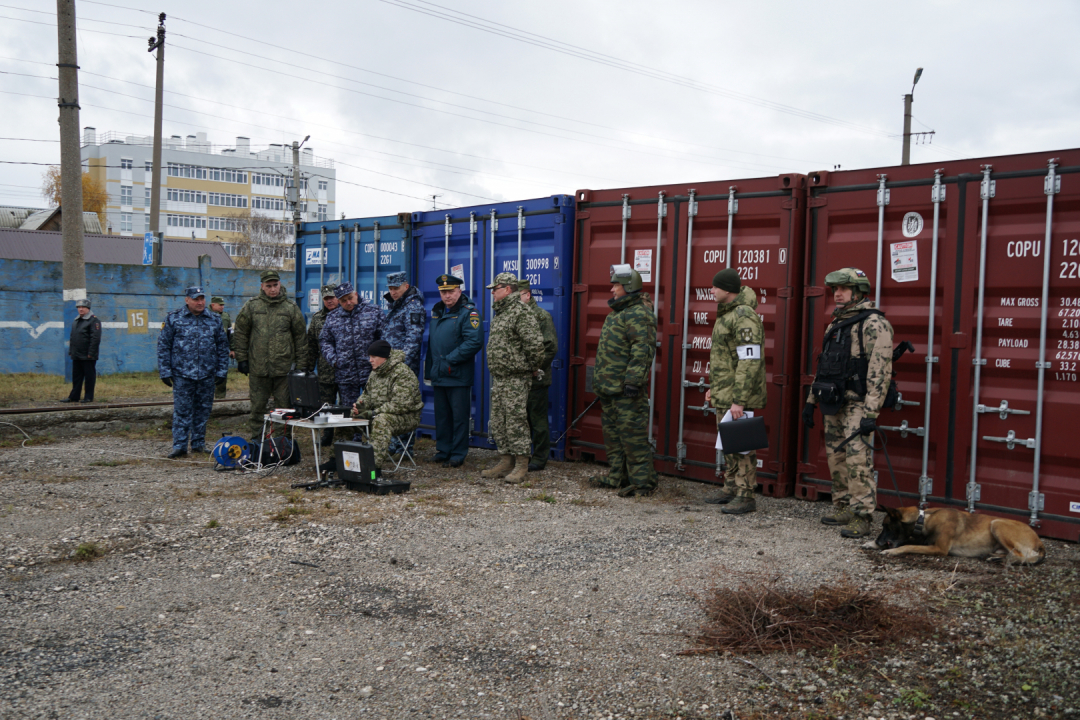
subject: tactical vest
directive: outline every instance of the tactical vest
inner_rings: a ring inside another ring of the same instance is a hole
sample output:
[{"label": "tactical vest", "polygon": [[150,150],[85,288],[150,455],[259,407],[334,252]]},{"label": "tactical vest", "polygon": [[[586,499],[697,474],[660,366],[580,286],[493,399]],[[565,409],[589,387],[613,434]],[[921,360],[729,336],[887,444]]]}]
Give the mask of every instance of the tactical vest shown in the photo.
[{"label": "tactical vest", "polygon": [[[866,320],[874,315],[886,316],[883,311],[876,309],[869,309],[838,323],[829,330],[823,341],[822,351],[818,359],[818,371],[812,386],[812,390],[824,415],[833,415],[845,404],[847,392],[853,392],[861,401],[868,391],[866,382],[869,364],[863,336],[863,327]],[[860,342],[860,356],[852,356],[852,333],[846,330],[856,324]]]}]

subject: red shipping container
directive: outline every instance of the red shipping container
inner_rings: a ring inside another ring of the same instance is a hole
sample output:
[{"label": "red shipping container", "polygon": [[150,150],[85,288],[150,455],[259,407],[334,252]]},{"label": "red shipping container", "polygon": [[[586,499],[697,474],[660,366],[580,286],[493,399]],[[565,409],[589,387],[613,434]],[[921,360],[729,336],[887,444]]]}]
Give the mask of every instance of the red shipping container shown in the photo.
[{"label": "red shipping container", "polygon": [[[894,364],[904,406],[880,416],[899,490],[894,489],[883,451],[875,454],[881,505],[915,505],[921,500],[1030,521],[1043,535],[1076,541],[1080,536],[1080,481],[1076,465],[1080,447],[1073,438],[1071,422],[1080,401],[1080,181],[1080,149],[855,171],[812,173],[809,178],[802,351],[802,403],[812,378],[834,302],[822,283],[827,272],[854,265],[866,272],[894,330],[894,341],[911,340],[917,351]],[[812,500],[831,485],[820,425],[813,432],[800,427],[797,495]]]},{"label": "red shipping container", "polygon": [[[653,407],[651,429],[658,472],[713,482],[721,480],[717,463],[715,414],[705,405],[712,331],[717,308],[710,291],[714,274],[727,266],[729,253],[744,280],[757,294],[764,324],[768,399],[764,413],[771,446],[758,454],[759,480],[766,495],[791,495],[794,485],[794,419],[799,390],[797,379],[800,304],[806,177],[790,174],[771,178],[579,192],[574,295],[571,324],[571,421],[593,401],[590,382],[600,330],[609,311],[611,265],[626,261],[640,270],[658,316],[658,345],[650,395]],[[596,404],[571,431],[566,453],[570,456],[606,460],[599,408]]]}]

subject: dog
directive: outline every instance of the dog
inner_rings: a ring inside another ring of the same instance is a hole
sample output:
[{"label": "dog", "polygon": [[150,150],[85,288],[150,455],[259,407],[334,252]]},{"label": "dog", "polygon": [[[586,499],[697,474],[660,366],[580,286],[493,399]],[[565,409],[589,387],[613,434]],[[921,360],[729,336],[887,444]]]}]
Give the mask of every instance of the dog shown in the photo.
[{"label": "dog", "polygon": [[865,547],[882,550],[883,554],[891,556],[914,554],[937,556],[985,557],[989,560],[1003,560],[1009,564],[1035,565],[1043,561],[1046,553],[1043,542],[1029,526],[1015,520],[963,512],[952,508],[933,508],[921,511],[916,507],[905,507],[900,509],[884,508],[886,515],[882,531],[876,540],[867,543]]}]

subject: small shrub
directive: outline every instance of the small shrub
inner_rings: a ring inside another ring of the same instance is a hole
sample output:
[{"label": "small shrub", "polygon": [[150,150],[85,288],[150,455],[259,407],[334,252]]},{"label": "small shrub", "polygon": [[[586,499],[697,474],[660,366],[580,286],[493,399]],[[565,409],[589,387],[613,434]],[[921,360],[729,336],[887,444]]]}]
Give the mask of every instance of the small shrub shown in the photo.
[{"label": "small shrub", "polygon": [[103,550],[96,542],[84,542],[77,547],[74,555],[76,560],[81,561],[90,561],[105,554]]},{"label": "small shrub", "polygon": [[205,528],[207,529],[211,529],[219,527],[219,522],[215,519],[211,519],[206,523]]},{"label": "small shrub", "polygon": [[558,501],[556,499],[553,495],[546,493],[539,493],[532,496],[528,499],[535,500],[545,502],[550,504],[554,504]]}]

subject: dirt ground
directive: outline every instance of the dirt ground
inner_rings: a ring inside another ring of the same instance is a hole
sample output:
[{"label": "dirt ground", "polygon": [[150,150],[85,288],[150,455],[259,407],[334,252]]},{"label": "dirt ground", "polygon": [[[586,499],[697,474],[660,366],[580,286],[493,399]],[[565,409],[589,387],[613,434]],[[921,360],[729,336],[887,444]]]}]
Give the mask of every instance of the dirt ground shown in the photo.
[{"label": "dirt ground", "polygon": [[[716,488],[668,477],[650,498],[622,499],[587,482],[602,466],[553,462],[518,487],[480,479],[478,470],[494,461],[490,452],[473,451],[462,469],[446,469],[423,461],[432,451],[429,440],[419,443],[419,468],[404,475],[413,485],[405,495],[373,496],[331,488],[308,493],[288,486],[313,476],[309,451],[300,464],[268,475],[215,471],[209,462],[167,462],[168,435],[160,428],[124,437],[103,434],[0,451],[0,718],[110,717],[471,718],[886,718],[890,719],[1080,717],[1080,656],[1075,629],[1080,618],[1080,552],[1075,545],[1047,540],[1048,561],[1034,568],[1008,568],[971,559],[886,559],[818,522],[828,506],[791,499],[758,498],[758,512],[735,518],[704,502]],[[746,582],[747,577],[807,590],[847,580],[930,617],[935,631],[888,646],[837,647],[826,652],[687,654],[704,619],[703,601],[710,587]]]}]

